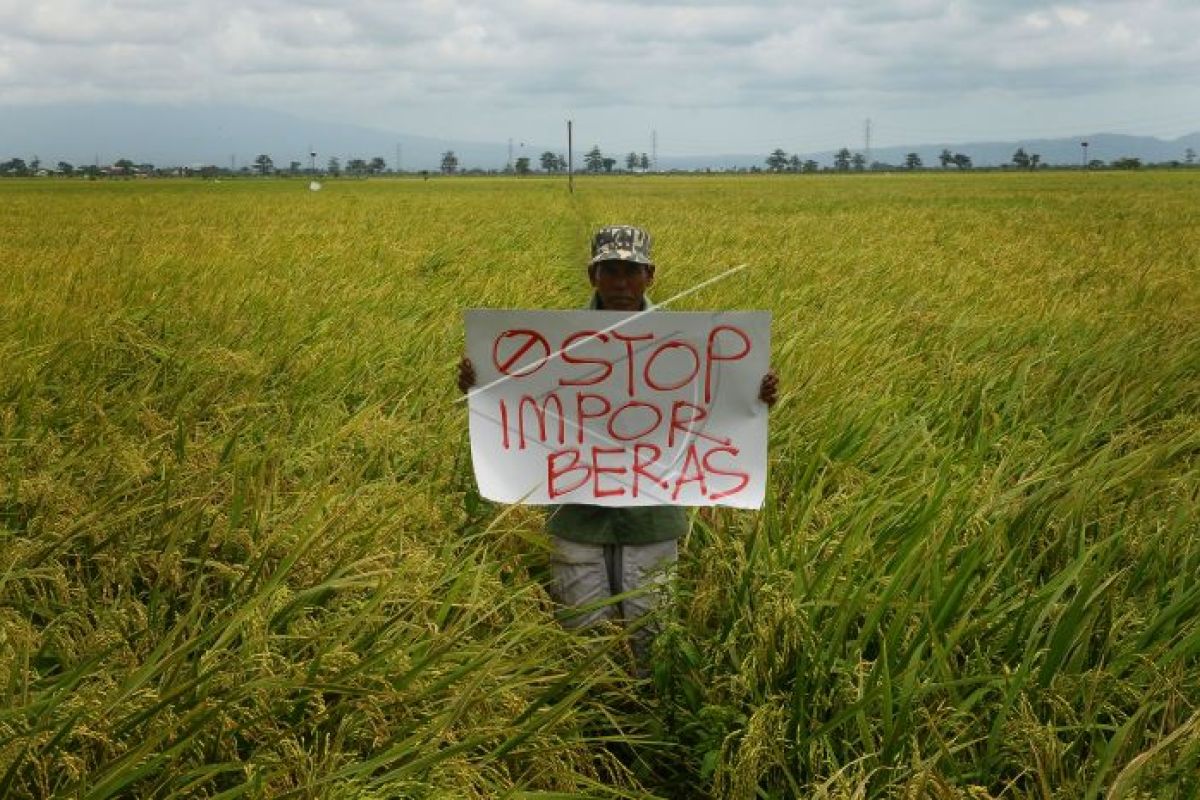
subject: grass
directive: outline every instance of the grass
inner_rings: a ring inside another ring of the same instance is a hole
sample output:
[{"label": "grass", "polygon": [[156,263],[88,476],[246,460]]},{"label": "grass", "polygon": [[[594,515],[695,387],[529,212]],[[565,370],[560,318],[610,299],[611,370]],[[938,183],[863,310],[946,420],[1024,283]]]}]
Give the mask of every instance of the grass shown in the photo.
[{"label": "grass", "polygon": [[[685,797],[1191,798],[1200,793],[1200,222],[1192,173],[604,179],[582,180],[573,198],[551,180],[334,181],[312,194],[299,182],[4,182],[0,272],[0,796]],[[474,494],[454,378],[464,307],[578,307],[587,294],[581,265],[590,229],[615,220],[646,225],[656,236],[660,299],[743,261],[752,267],[681,302],[679,308],[769,308],[784,397],[771,416],[771,489],[763,512],[697,511],[683,549],[677,609],[659,642],[652,686],[627,677],[620,635],[581,639],[558,628],[540,582],[547,567],[538,511],[487,505]]]}]

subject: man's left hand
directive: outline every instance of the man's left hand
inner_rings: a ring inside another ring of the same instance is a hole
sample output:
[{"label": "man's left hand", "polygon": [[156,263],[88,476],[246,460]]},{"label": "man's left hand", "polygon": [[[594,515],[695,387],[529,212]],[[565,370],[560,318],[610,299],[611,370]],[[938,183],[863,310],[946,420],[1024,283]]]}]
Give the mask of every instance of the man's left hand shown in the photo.
[{"label": "man's left hand", "polygon": [[759,399],[768,406],[773,406],[778,398],[778,377],[774,370],[769,370],[763,378],[760,386]]}]

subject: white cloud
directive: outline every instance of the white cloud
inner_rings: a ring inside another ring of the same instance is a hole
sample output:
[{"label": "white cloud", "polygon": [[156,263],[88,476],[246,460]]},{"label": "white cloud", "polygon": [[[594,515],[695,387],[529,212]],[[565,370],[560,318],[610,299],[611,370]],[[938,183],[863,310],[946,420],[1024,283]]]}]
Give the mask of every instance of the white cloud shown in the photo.
[{"label": "white cloud", "polygon": [[1031,29],[1039,31],[1043,31],[1052,27],[1053,21],[1050,15],[1043,11],[1036,11],[1025,15],[1023,19],[1025,24]]},{"label": "white cloud", "polygon": [[1136,29],[1125,22],[1119,21],[1109,26],[1105,32],[1105,41],[1125,50],[1140,50],[1148,48],[1154,44],[1153,36],[1146,31]]},{"label": "white cloud", "polygon": [[877,107],[899,102],[926,109],[952,108],[966,96],[987,91],[1041,98],[1060,92],[1111,92],[1114,86],[1176,86],[1190,92],[1200,65],[1200,6],[1187,0],[1096,0],[1066,4],[1019,0],[998,4],[977,0],[863,0],[833,6],[813,0],[748,3],[626,0],[513,0],[504,4],[482,0],[106,0],[41,0],[31,6],[0,0],[0,88],[9,102],[108,99],[249,102],[302,112],[316,108],[366,123],[391,110],[393,125],[425,133],[470,134],[469,115],[524,113],[548,118],[595,108],[613,120],[671,117],[682,109],[727,109],[734,118],[791,107],[796,115],[818,108]]},{"label": "white cloud", "polygon": [[1092,16],[1087,10],[1076,7],[1059,6],[1054,8],[1054,16],[1065,26],[1073,28],[1078,28],[1087,24]]}]

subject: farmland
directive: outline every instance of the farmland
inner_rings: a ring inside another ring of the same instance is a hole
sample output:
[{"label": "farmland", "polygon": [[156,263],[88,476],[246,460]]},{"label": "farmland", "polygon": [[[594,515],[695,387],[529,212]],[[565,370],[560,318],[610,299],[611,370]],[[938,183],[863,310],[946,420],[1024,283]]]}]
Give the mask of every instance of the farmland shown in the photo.
[{"label": "farmland", "polygon": [[[0,197],[0,797],[679,797],[1195,798],[1200,792],[1200,192],[1200,174],[1159,173],[584,178],[571,197],[560,179],[334,180],[315,193],[298,181],[2,181]],[[576,636],[559,628],[543,587],[549,569],[539,510],[486,504],[473,490],[462,405],[453,383],[465,307],[578,308],[588,297],[583,265],[590,231],[612,221],[645,225],[656,237],[658,301],[743,262],[748,268],[677,303],[673,309],[769,309],[782,398],[770,415],[770,489],[762,512],[695,511],[651,678],[630,678],[621,635]]]}]

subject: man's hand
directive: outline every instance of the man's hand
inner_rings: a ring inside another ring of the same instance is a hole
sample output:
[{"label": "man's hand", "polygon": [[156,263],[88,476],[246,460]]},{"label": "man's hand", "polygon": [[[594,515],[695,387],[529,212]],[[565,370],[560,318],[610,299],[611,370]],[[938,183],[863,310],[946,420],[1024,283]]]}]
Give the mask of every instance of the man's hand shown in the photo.
[{"label": "man's hand", "polygon": [[457,384],[460,391],[465,394],[476,384],[476,374],[472,363],[470,359],[463,357],[459,363],[457,377]]},{"label": "man's hand", "polygon": [[778,377],[774,370],[769,370],[763,378],[760,386],[759,399],[768,406],[773,406],[778,398]]}]

